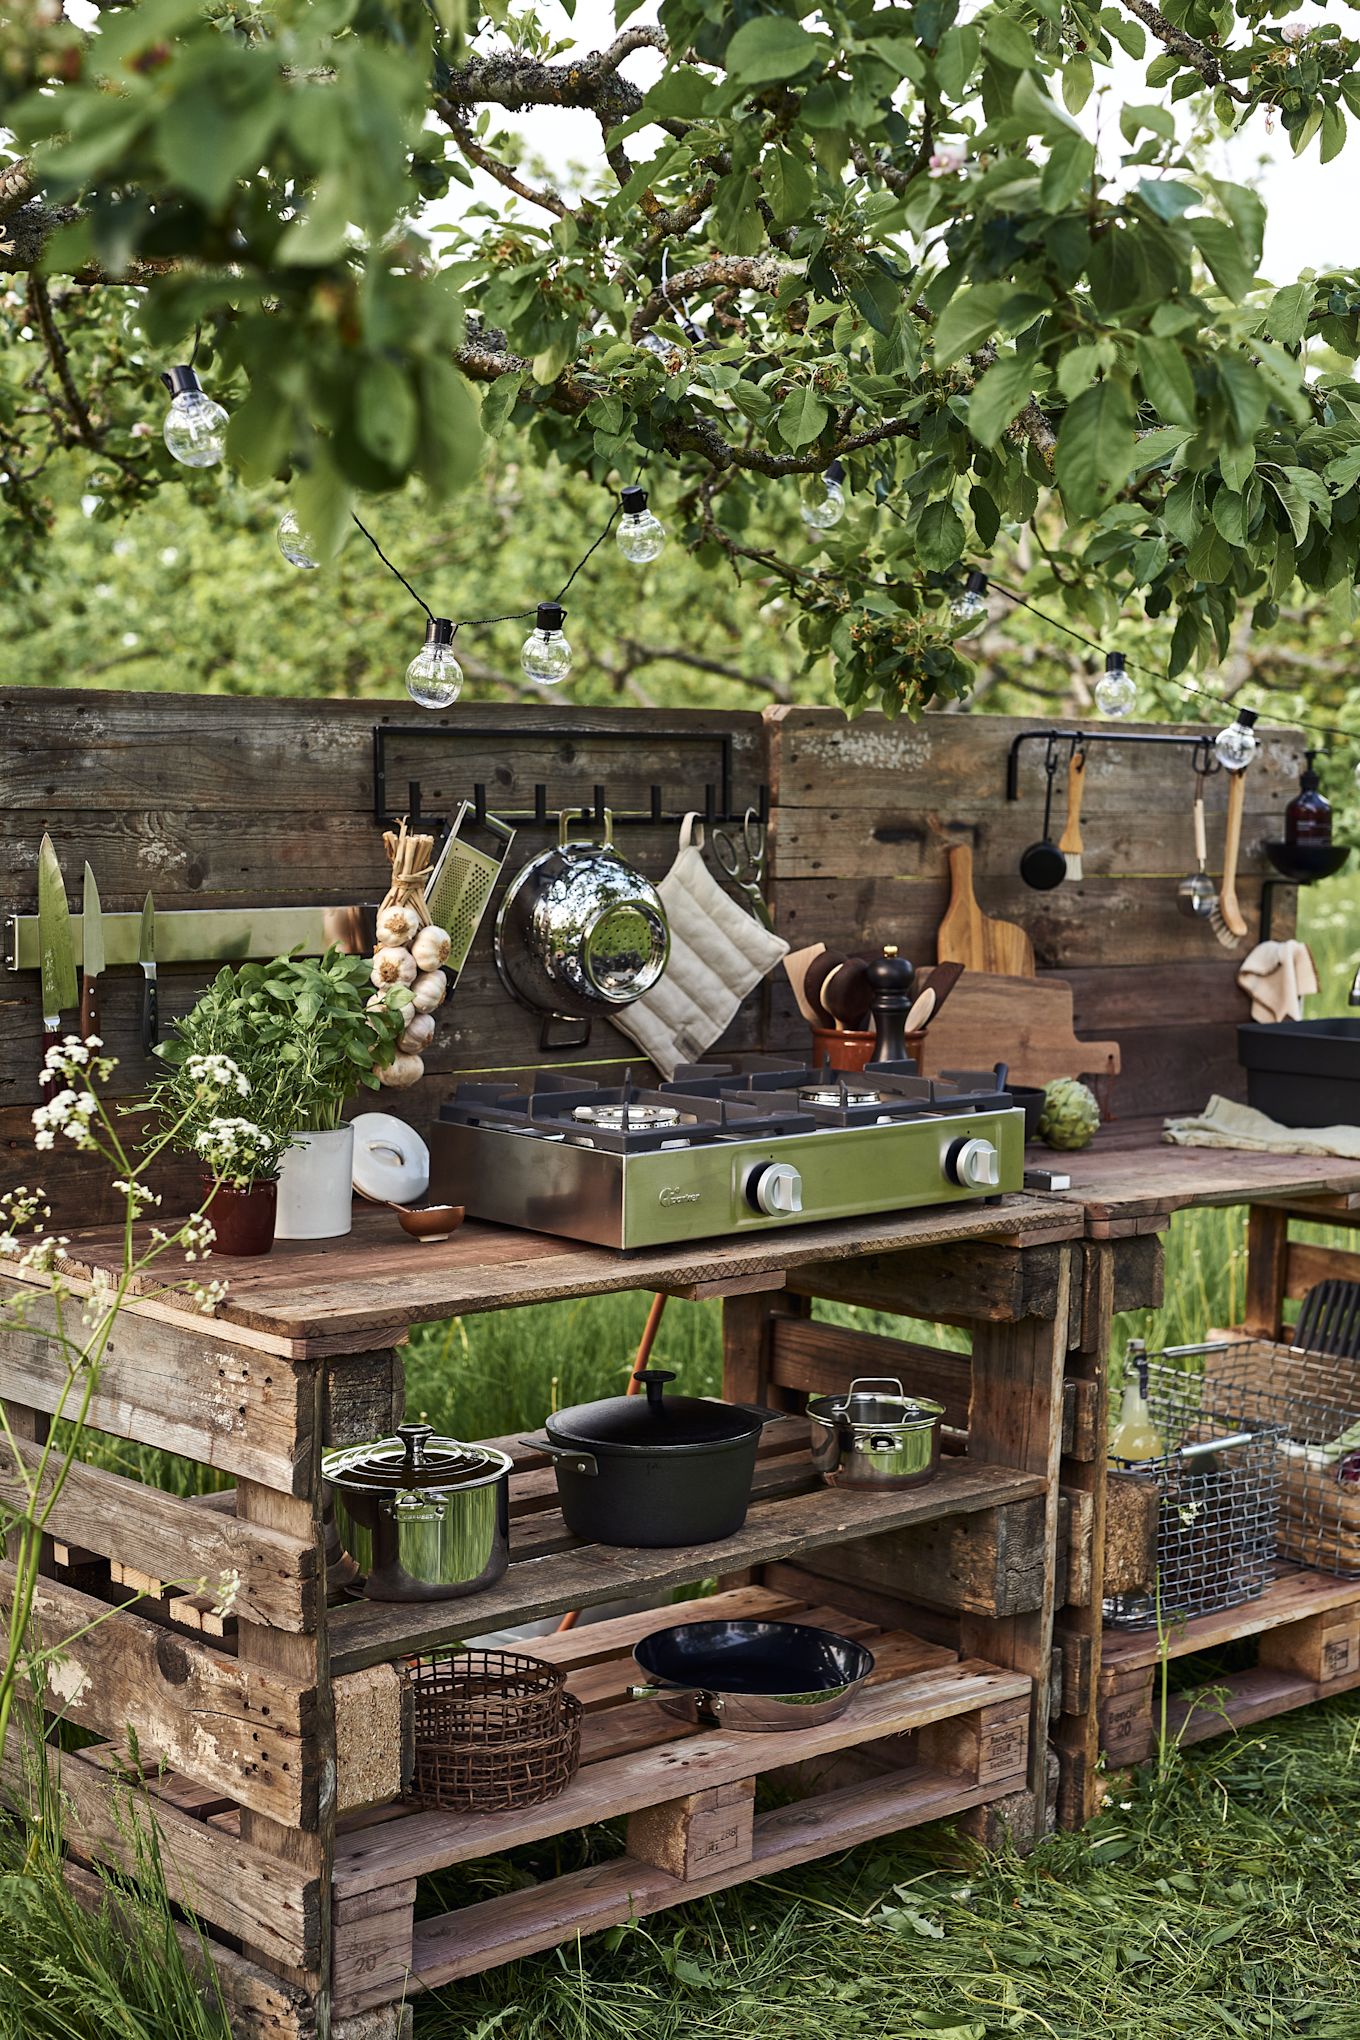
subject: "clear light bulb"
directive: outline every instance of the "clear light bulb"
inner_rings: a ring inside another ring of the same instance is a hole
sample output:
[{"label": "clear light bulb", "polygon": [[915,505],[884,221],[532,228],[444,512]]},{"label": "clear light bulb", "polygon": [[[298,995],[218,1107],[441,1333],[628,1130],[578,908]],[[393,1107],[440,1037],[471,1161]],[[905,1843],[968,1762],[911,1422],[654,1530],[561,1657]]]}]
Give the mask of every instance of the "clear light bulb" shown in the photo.
[{"label": "clear light bulb", "polygon": [[1241,709],[1236,720],[1219,731],[1214,740],[1214,751],[1220,762],[1227,769],[1235,772],[1245,770],[1256,756],[1259,745],[1253,726],[1257,720],[1256,712],[1246,709]]},{"label": "clear light bulb", "polygon": [[527,636],[521,650],[521,667],[529,677],[544,684],[558,684],[566,679],[571,669],[572,660],[571,647],[562,632],[565,612],[559,603],[543,603],[538,606],[535,629]]},{"label": "clear light bulb", "polygon": [[820,478],[820,492],[813,482],[800,500],[800,514],[806,527],[813,532],[830,530],[840,523],[845,513],[845,505],[843,487],[845,470],[839,461],[833,461]]},{"label": "clear light bulb", "polygon": [[181,364],[162,376],[162,381],[171,392],[172,400],[163,425],[164,441],[171,455],[183,464],[197,469],[219,464],[223,456],[228,415],[224,408],[205,395],[192,368]]},{"label": "clear light bulb", "polygon": [[976,629],[986,620],[988,612],[986,595],[988,577],[978,570],[969,571],[964,589],[950,601],[951,636],[956,639]]},{"label": "clear light bulb", "polygon": [[1124,654],[1114,651],[1107,655],[1105,672],[1096,683],[1094,691],[1096,705],[1102,714],[1113,719],[1125,719],[1132,713],[1136,703],[1136,685],[1125,669]]},{"label": "clear light bulb", "polygon": [[618,548],[623,557],[634,564],[645,564],[655,559],[664,548],[666,538],[665,527],[647,507],[647,493],[639,487],[629,486],[620,493],[623,515],[618,526],[616,537]]},{"label": "clear light bulb", "polygon": [[294,511],[290,508],[283,513],[278,526],[277,539],[282,556],[292,565],[305,570],[319,569],[320,560],[313,556],[318,550],[315,542],[303,530]]},{"label": "clear light bulb", "polygon": [[425,644],[407,668],[406,687],[411,700],[428,709],[442,709],[454,704],[462,691],[464,676],[453,650],[454,625],[449,618],[430,618],[426,627]]}]

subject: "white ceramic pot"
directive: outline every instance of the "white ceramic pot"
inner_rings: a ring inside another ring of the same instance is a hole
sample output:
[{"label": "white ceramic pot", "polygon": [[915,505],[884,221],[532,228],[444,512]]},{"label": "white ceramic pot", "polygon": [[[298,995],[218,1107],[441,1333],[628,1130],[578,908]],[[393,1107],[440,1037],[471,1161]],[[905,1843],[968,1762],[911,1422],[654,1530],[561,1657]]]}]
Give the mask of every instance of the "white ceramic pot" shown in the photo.
[{"label": "white ceramic pot", "polygon": [[275,1239],[319,1239],[343,1236],[351,1232],[354,1131],[351,1123],[338,1128],[297,1134],[282,1158],[278,1185]]}]

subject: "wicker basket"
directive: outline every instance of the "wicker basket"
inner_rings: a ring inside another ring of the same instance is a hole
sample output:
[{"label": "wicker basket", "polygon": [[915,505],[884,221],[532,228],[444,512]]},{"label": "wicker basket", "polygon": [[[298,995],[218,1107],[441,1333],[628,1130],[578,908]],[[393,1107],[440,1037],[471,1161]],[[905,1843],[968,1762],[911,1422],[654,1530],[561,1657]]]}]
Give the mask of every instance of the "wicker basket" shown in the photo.
[{"label": "wicker basket", "polygon": [[[1264,1340],[1219,1349],[1221,1353],[1240,1355],[1259,1398],[1268,1405],[1283,1434],[1279,1449],[1280,1511],[1277,1545],[1280,1558],[1343,1577],[1360,1578],[1360,1484],[1340,1480],[1340,1467],[1352,1454],[1338,1451],[1335,1442],[1360,1424],[1360,1362]],[[1221,1364],[1210,1356],[1206,1370]]]},{"label": "wicker basket", "polygon": [[407,1676],[413,1700],[415,1759],[410,1796],[423,1806],[481,1812],[504,1811],[540,1804],[563,1791],[579,1765],[582,1708],[566,1690],[563,1673],[531,1657],[507,1652],[476,1650],[425,1656],[408,1665]]}]

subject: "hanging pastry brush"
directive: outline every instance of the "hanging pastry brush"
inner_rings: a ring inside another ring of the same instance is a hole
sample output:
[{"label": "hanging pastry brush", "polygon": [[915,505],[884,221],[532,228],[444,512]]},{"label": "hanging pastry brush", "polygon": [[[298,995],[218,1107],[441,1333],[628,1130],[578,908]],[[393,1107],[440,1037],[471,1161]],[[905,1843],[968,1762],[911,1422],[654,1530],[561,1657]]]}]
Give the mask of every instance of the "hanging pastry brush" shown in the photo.
[{"label": "hanging pastry brush", "polygon": [[1080,881],[1083,876],[1082,854],[1083,846],[1080,825],[1080,817],[1086,760],[1084,751],[1074,746],[1069,762],[1067,780],[1067,811],[1065,825],[1059,840],[1058,848],[1065,855],[1067,880]]},{"label": "hanging pastry brush", "polygon": [[1236,949],[1249,932],[1238,902],[1236,886],[1245,793],[1246,768],[1230,773],[1228,793],[1222,882],[1218,896],[1209,910],[1209,919],[1217,940],[1225,949]]}]

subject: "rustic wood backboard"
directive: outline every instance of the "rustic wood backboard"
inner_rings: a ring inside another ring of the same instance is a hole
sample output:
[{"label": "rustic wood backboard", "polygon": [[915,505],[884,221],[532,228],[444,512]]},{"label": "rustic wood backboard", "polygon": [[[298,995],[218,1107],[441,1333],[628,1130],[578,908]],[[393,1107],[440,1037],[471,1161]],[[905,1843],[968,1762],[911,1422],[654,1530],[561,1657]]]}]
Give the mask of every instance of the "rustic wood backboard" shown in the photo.
[{"label": "rustic wood backboard", "polygon": [[[255,904],[342,904],[380,897],[387,871],[373,812],[373,731],[386,727],[388,808],[405,809],[417,779],[426,816],[445,816],[482,781],[491,810],[531,808],[540,782],[550,807],[590,802],[598,785],[618,809],[646,809],[655,783],[668,813],[704,804],[706,784],[717,786],[726,738],[737,811],[772,788],[771,883],[779,930],[796,946],[816,939],[851,952],[888,940],[927,963],[947,897],[943,839],[972,843],[982,908],[1028,928],[1040,968],[1058,970],[1074,984],[1078,1033],[1121,1040],[1125,1064],[1113,1101],[1123,1114],[1198,1107],[1212,1089],[1239,1091],[1233,1028],[1248,1010],[1233,981],[1240,960],[1175,909],[1175,881],[1192,866],[1189,752],[1092,745],[1084,810],[1086,879],[1042,894],[1018,879],[1019,853],[1041,833],[1042,745],[1026,750],[1019,803],[1005,802],[1005,756],[1014,733],[1037,725],[993,717],[930,715],[917,725],[845,720],[837,709],[776,708],[765,715],[469,705],[418,722],[441,737],[405,735],[417,715],[406,704],[17,689],[0,693],[0,915],[35,910],[37,839],[50,829],[77,912],[83,860],[94,865],[106,911],[136,911],[149,887],[159,910]],[[538,1021],[505,996],[491,960],[492,905],[438,1033],[422,1087],[378,1101],[417,1120],[429,1117],[458,1072],[538,1067]],[[28,1113],[39,1093],[40,1003],[37,975],[0,973],[0,1181],[34,1180]],[[1241,895],[1255,936],[1266,836],[1279,833],[1303,740],[1270,730],[1248,782]],[[105,976],[102,1025],[127,1095],[142,1091],[149,1071],[138,1045],[140,974],[125,966]],[[808,1046],[781,972],[746,1003],[726,1042],[735,1048]],[[60,1193],[66,1222],[90,1222],[109,1213],[87,1167],[71,1152],[42,1157],[41,1180]],[[670,826],[621,829],[619,849],[653,878],[668,869],[677,832]],[[213,967],[162,966],[162,1023],[187,1010]],[[588,1048],[552,1064],[638,1061],[636,1048],[601,1021]],[[512,870],[548,844],[551,830],[523,824],[510,857]],[[1221,841],[1224,774],[1208,782],[1212,870]],[[1277,931],[1291,929],[1288,894],[1278,896]]]},{"label": "rustic wood backboard", "polygon": [[[892,941],[916,961],[934,960],[934,935],[949,898],[945,842],[973,845],[975,890],[984,912],[1025,926],[1040,970],[1057,970],[1073,985],[1078,1035],[1120,1040],[1124,1068],[1112,1091],[1114,1111],[1125,1116],[1198,1108],[1213,1090],[1245,1095],[1236,1060],[1235,1025],[1250,1015],[1235,974],[1257,936],[1262,879],[1270,870],[1261,843],[1283,833],[1283,810],[1296,788],[1304,739],[1292,731],[1262,728],[1262,755],[1248,775],[1239,892],[1251,932],[1236,954],[1221,948],[1206,923],[1184,919],[1176,907],[1176,881],[1193,868],[1191,754],[1189,748],[1092,743],[1082,810],[1084,880],[1040,893],[1019,878],[1020,855],[1043,834],[1044,744],[1024,746],[1017,802],[1006,800],[1006,761],[1013,737],[1048,724],[995,716],[929,715],[915,725],[872,715],[849,723],[837,710],[790,707],[767,711],[774,824],[771,862],[778,927],[795,947],[819,940],[849,953]],[[1210,869],[1216,876],[1222,849],[1226,774],[1218,770],[1206,783]],[[772,1040],[807,1034],[782,983],[773,997]],[[1292,893],[1276,893],[1272,932],[1292,934]],[[1064,818],[1065,752],[1051,830],[1056,841]],[[1111,729],[1096,721],[1063,728]]]}]

